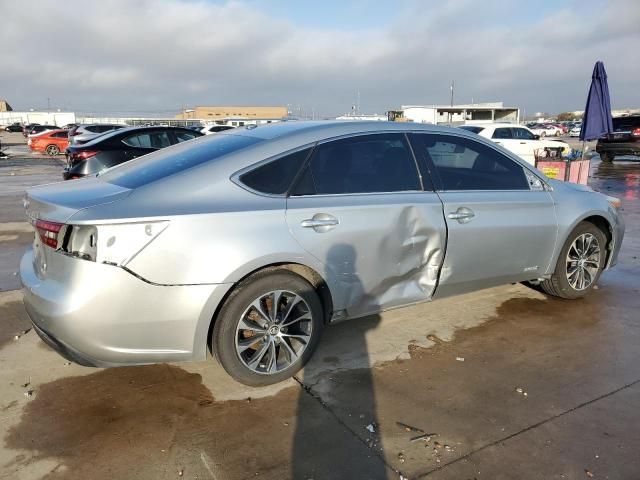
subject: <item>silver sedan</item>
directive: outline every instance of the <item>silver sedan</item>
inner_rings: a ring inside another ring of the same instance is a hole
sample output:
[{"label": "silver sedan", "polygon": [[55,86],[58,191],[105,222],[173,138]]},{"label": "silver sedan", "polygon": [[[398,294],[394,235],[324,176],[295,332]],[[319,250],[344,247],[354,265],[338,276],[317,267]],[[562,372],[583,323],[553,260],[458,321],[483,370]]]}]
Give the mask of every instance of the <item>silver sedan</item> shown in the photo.
[{"label": "silver sedan", "polygon": [[366,316],[383,310],[513,282],[529,282],[553,296],[574,299],[587,294],[603,271],[615,264],[624,233],[619,200],[576,185],[551,180],[503,147],[463,130],[405,123],[367,122],[285,122],[280,124],[237,129],[170,147],[123,164],[97,177],[31,188],[25,198],[26,211],[36,230],[35,241],[25,254],[20,267],[25,306],[40,337],[66,357],[85,365],[108,366],[205,359],[209,349],[232,377],[248,385],[265,385],[288,378],[304,365],[314,351],[324,326],[334,321]]}]

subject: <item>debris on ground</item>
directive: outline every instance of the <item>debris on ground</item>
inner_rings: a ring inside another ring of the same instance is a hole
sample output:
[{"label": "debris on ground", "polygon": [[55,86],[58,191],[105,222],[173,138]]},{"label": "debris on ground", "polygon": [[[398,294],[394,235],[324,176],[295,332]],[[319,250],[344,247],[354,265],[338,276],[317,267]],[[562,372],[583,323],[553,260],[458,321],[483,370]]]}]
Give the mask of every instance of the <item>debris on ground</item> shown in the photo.
[{"label": "debris on ground", "polygon": [[30,332],[31,328],[28,329],[20,331],[14,336],[14,340],[18,340],[21,337],[25,335]]},{"label": "debris on ground", "polygon": [[418,441],[423,440],[428,443],[431,439],[432,437],[437,436],[437,433],[425,433],[420,435],[410,438],[410,442],[414,442]]},{"label": "debris on ground", "polygon": [[404,429],[408,432],[411,432],[424,433],[425,431],[417,427],[415,427],[405,424],[401,422],[396,422],[396,425]]},{"label": "debris on ground", "polygon": [[405,458],[404,454],[401,452],[399,453],[398,454],[398,460],[401,462],[399,463],[404,463],[406,459]]},{"label": "debris on ground", "polygon": [[32,389],[30,389],[23,393],[27,397],[32,397],[34,392],[34,390]]},{"label": "debris on ground", "polygon": [[515,390],[515,392],[522,395],[526,397],[528,396],[528,393],[521,387],[516,387]]},{"label": "debris on ground", "polygon": [[465,360],[465,358],[463,357],[456,357],[456,360],[460,362],[464,362]]},{"label": "debris on ground", "polygon": [[177,473],[179,477],[182,477],[184,474],[184,469],[179,469]]},{"label": "debris on ground", "polygon": [[375,425],[373,422],[365,427],[370,433],[375,433]]},{"label": "debris on ground", "polygon": [[31,379],[28,379],[30,380],[23,384],[21,384],[21,386],[22,388],[26,388],[30,385],[31,381]]},{"label": "debris on ground", "polygon": [[588,478],[593,478],[594,476],[594,475],[590,470],[586,469],[585,468],[585,473]]}]

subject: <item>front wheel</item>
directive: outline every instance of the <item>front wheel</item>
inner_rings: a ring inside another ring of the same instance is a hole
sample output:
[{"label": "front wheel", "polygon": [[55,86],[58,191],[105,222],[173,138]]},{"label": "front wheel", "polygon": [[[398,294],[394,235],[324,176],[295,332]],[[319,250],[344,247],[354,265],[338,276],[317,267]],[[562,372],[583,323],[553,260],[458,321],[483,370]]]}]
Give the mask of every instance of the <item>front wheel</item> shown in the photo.
[{"label": "front wheel", "polygon": [[581,222],[572,232],[567,239],[560,253],[555,270],[551,278],[542,282],[541,287],[545,293],[565,299],[574,299],[582,297],[592,290],[604,268],[606,256],[606,237],[602,230],[590,222]]},{"label": "front wheel", "polygon": [[241,383],[252,386],[262,386],[277,383],[294,375],[310,358],[318,343],[323,325],[323,309],[317,293],[312,285],[300,276],[286,271],[258,274],[246,280],[235,289],[223,305],[214,326],[212,344],[214,353],[228,374]]}]

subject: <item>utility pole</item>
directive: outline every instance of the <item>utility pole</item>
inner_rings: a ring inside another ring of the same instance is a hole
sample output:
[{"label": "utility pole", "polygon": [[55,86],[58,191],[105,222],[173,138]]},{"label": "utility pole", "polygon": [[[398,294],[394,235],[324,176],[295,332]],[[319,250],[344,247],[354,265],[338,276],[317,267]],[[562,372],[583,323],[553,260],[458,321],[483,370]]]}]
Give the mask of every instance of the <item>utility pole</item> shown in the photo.
[{"label": "utility pole", "polygon": [[453,107],[454,103],[454,82],[453,79],[451,83],[450,90],[451,95],[450,98],[450,106]]},{"label": "utility pole", "polygon": [[50,99],[51,98],[47,97],[47,111],[49,114],[50,110]]},{"label": "utility pole", "polygon": [[360,115],[360,91],[358,88],[357,93],[357,101],[356,106],[357,106],[356,110],[356,114],[359,115]]}]

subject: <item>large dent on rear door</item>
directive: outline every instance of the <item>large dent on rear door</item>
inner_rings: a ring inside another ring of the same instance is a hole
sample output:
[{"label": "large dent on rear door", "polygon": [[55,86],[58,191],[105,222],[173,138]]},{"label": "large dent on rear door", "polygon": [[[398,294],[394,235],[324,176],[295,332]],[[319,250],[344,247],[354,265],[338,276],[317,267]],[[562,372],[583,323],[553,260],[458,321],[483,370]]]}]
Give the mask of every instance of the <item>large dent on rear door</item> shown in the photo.
[{"label": "large dent on rear door", "polygon": [[[367,252],[371,252],[371,258],[362,257],[354,258],[351,266],[347,260],[343,264],[346,268],[337,275],[340,282],[340,290],[344,296],[344,305],[348,305],[347,316],[352,317],[361,316],[402,305],[430,300],[437,284],[446,242],[446,233],[440,205],[422,205],[418,207],[413,205],[402,208],[394,222],[385,235],[378,238],[375,244],[370,243]],[[368,268],[369,261],[376,268]],[[371,275],[370,271],[375,271],[378,275]]]}]

